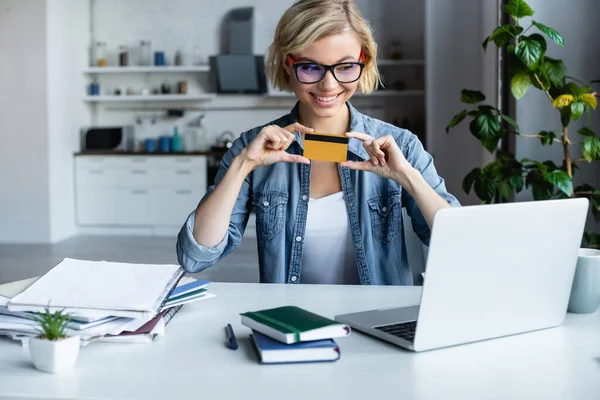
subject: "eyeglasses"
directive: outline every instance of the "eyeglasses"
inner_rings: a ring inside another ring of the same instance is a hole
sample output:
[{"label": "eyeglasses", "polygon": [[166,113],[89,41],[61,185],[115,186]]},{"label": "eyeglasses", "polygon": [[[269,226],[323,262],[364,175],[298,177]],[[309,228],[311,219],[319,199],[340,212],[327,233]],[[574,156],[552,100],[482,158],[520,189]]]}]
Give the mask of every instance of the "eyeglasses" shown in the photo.
[{"label": "eyeglasses", "polygon": [[305,63],[296,63],[291,56],[287,57],[294,70],[297,79],[300,83],[307,84],[313,84],[322,80],[327,72],[330,71],[336,80],[341,83],[351,83],[357,81],[361,76],[364,65],[364,52],[361,51],[359,62],[344,62],[332,65],[324,65],[322,64],[309,62]]}]

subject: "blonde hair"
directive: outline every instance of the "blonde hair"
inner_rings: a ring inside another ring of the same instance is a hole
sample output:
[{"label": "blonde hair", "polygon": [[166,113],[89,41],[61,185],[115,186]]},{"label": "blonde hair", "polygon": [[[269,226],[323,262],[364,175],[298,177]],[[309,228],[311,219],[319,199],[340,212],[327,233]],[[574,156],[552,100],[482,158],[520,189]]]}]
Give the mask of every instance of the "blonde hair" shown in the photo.
[{"label": "blonde hair", "polygon": [[358,84],[358,89],[364,93],[371,93],[381,81],[376,64],[377,46],[374,40],[372,31],[367,21],[362,17],[354,0],[300,0],[291,6],[281,18],[276,28],[273,41],[269,48],[266,69],[267,74],[276,88],[290,91],[290,78],[284,68],[285,58],[289,55],[295,54],[302,51],[314,42],[326,37],[347,32],[349,30],[356,34],[361,42],[365,65]]}]

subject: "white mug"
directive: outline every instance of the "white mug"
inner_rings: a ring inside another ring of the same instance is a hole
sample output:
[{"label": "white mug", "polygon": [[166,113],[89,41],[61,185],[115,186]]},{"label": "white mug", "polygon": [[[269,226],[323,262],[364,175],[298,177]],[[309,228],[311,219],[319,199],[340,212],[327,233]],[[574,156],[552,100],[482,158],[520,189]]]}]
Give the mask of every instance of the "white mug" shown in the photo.
[{"label": "white mug", "polygon": [[568,312],[585,314],[595,312],[600,304],[600,250],[581,248],[579,252],[577,264],[568,307]]}]

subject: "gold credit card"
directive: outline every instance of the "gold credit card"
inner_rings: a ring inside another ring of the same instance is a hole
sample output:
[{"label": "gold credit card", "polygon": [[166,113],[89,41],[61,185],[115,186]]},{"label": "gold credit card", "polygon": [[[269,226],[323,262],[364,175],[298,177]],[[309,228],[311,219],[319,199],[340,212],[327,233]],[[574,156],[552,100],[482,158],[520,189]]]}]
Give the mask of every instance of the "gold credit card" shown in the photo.
[{"label": "gold credit card", "polygon": [[344,135],[319,133],[305,133],[304,140],[304,157],[313,160],[318,160],[334,162],[342,162],[347,161],[348,142],[349,138]]}]

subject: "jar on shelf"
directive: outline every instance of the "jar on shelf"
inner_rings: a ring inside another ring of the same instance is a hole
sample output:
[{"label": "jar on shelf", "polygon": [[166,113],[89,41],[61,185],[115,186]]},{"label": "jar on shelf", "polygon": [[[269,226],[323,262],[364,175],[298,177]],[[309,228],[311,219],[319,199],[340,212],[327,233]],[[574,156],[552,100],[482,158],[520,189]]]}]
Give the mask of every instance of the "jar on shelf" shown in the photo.
[{"label": "jar on shelf", "polygon": [[129,64],[129,50],[127,46],[123,45],[119,47],[119,66],[128,66]]},{"label": "jar on shelf", "polygon": [[98,67],[103,67],[107,66],[106,47],[106,42],[101,41],[97,41],[95,44],[94,49],[94,55],[95,65]]},{"label": "jar on shelf", "polygon": [[142,66],[151,66],[152,64],[152,50],[151,41],[146,40],[142,40],[141,42],[140,40],[140,60],[139,64]]},{"label": "jar on shelf", "polygon": [[402,50],[401,41],[399,40],[394,40],[396,41],[392,41],[389,47],[389,58],[395,60],[400,60],[402,59],[404,55]]},{"label": "jar on shelf", "polygon": [[204,62],[203,56],[201,50],[202,49],[198,46],[193,47],[192,60],[193,65],[202,65]]}]

